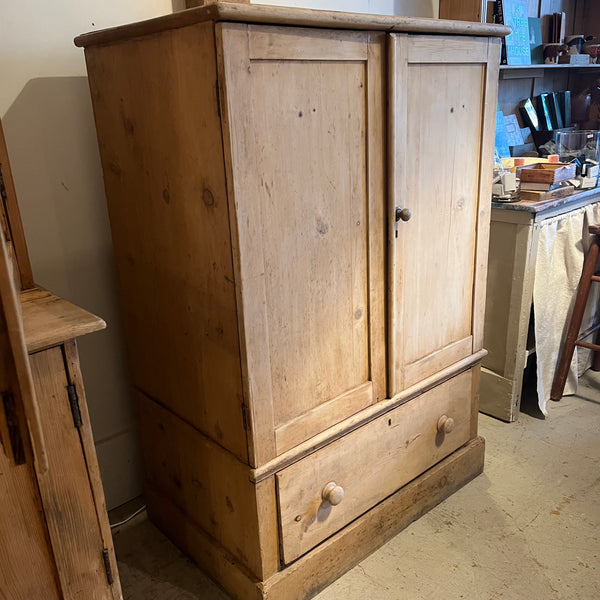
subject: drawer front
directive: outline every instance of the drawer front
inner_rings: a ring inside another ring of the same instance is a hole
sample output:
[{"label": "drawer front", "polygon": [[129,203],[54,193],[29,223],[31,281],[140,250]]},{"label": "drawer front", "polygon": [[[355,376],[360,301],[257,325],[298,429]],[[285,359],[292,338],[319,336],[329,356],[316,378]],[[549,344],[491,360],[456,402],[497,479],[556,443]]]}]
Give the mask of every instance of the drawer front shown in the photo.
[{"label": "drawer front", "polygon": [[469,440],[472,398],[472,370],[461,374],[382,416],[277,473],[279,513],[282,540],[283,560],[287,564],[306,552],[461,446]]}]

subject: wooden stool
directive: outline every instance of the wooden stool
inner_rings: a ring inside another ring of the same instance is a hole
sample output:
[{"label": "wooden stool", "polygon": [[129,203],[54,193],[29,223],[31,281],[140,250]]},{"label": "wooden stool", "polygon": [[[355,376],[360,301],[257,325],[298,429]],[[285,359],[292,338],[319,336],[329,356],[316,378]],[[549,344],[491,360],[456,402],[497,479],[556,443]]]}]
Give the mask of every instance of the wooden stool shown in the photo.
[{"label": "wooden stool", "polygon": [[[575,303],[562,353],[555,376],[551,392],[551,399],[557,401],[562,397],[575,346],[580,346],[596,351],[600,351],[600,345],[582,341],[600,328],[600,323],[579,334],[579,333],[592,282],[600,282],[600,276],[595,274],[596,265],[600,254],[600,225],[589,226],[589,233],[595,235],[585,260],[579,284]],[[596,354],[594,360],[595,364],[599,355]]]}]

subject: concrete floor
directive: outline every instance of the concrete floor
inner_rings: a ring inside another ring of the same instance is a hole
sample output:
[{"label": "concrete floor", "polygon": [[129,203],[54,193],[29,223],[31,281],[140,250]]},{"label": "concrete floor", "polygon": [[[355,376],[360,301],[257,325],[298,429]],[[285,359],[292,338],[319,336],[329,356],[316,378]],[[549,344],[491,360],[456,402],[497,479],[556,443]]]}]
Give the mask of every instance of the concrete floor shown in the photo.
[{"label": "concrete floor", "polygon": [[[401,533],[317,596],[317,600],[481,600],[598,600],[600,595],[600,373],[588,372],[580,383],[579,394],[549,405],[550,414],[545,420],[522,413],[517,423],[507,424],[480,414],[480,433],[487,441],[485,472]],[[125,600],[228,600],[228,596],[209,580],[141,515],[127,525],[113,531]]]}]

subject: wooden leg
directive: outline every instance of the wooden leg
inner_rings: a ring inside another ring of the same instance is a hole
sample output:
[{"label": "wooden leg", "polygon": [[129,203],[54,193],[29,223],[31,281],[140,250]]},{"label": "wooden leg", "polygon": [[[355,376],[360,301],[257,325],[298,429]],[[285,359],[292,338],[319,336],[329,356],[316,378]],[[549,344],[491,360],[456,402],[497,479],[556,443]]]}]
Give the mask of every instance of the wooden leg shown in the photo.
[{"label": "wooden leg", "polygon": [[[594,351],[593,353],[592,364],[590,368],[594,371],[600,371],[600,351]],[[600,344],[600,332],[598,332],[596,336],[595,342],[596,344]]]},{"label": "wooden leg", "polygon": [[583,269],[579,284],[575,303],[562,353],[555,376],[551,392],[551,399],[557,401],[561,399],[568,374],[577,338],[579,335],[582,320],[598,258],[600,252],[598,236],[595,236],[584,263]]}]

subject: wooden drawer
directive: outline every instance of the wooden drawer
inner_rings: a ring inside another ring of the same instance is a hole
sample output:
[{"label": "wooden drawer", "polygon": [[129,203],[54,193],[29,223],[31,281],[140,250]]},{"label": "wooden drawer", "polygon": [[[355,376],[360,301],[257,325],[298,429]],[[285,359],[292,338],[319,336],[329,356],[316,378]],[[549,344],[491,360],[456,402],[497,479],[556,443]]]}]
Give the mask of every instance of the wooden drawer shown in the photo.
[{"label": "wooden drawer", "polygon": [[[277,473],[278,503],[283,559],[284,563],[290,563],[461,446],[469,440],[472,398],[472,370],[461,374],[382,416]],[[452,419],[454,427],[450,432],[439,431],[438,423],[444,415]],[[330,495],[331,503],[323,498],[327,486],[332,491]]]}]

